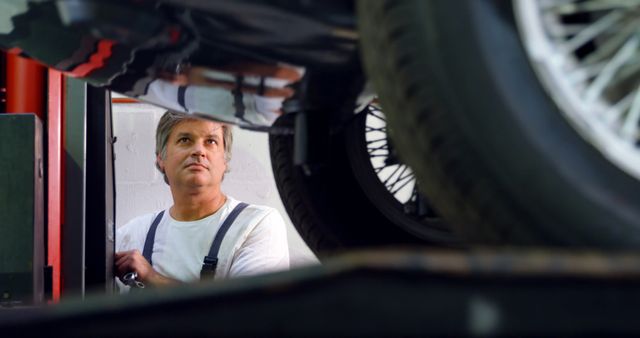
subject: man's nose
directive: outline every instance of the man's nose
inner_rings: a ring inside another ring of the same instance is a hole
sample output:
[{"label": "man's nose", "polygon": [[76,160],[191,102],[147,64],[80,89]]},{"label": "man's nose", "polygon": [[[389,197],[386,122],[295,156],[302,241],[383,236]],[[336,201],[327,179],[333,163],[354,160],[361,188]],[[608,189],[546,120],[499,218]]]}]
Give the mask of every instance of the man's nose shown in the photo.
[{"label": "man's nose", "polygon": [[203,157],[205,154],[203,146],[199,144],[195,144],[192,150],[192,156],[199,157]]}]

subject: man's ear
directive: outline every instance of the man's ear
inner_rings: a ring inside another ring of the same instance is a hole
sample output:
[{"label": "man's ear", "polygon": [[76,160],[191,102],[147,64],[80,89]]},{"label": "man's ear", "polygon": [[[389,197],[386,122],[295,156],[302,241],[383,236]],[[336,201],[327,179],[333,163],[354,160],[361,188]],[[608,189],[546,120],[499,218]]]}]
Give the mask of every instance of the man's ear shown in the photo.
[{"label": "man's ear", "polygon": [[165,172],[164,166],[164,162],[160,154],[157,154],[156,157],[156,164],[159,170],[164,174]]}]

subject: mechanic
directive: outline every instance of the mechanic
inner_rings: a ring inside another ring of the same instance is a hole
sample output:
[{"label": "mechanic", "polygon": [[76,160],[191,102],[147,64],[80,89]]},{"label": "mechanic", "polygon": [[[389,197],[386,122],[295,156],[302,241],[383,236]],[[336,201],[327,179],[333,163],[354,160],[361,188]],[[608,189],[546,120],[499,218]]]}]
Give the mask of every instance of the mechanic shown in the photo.
[{"label": "mechanic", "polygon": [[117,276],[121,279],[128,273],[137,273],[137,281],[148,287],[163,286],[209,278],[219,279],[258,274],[289,268],[289,254],[285,224],[280,214],[273,208],[243,203],[221,192],[221,184],[231,156],[232,136],[231,126],[224,124],[173,111],[168,111],[160,118],[156,133],[156,165],[170,188],[174,204],[166,210],[137,217],[117,230],[115,262]]}]

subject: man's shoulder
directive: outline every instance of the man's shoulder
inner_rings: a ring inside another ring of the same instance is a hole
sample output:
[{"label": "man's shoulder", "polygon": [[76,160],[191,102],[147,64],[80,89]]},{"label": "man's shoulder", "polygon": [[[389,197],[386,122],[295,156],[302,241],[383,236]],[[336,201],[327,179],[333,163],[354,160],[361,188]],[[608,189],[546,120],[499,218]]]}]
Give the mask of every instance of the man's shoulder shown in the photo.
[{"label": "man's shoulder", "polygon": [[274,208],[269,206],[263,205],[246,203],[248,204],[247,209],[248,210],[256,211],[257,212],[266,214],[269,213],[277,212],[278,211]]},{"label": "man's shoulder", "polygon": [[231,202],[229,206],[229,210],[233,210],[235,207],[241,203],[246,203],[247,207],[243,211],[243,213],[249,213],[257,215],[263,215],[265,216],[272,213],[279,213],[275,208],[269,206],[244,202],[238,200],[230,197]]},{"label": "man's shoulder", "polygon": [[136,249],[141,250],[148,231],[152,222],[159,212],[152,212],[135,217],[125,224],[119,227],[116,231],[116,250],[120,251]]},{"label": "man's shoulder", "polygon": [[[239,219],[241,219],[249,224],[249,230],[253,229],[256,226],[267,226],[271,227],[278,226],[284,227],[285,225],[284,219],[278,210],[270,206],[263,205],[244,202],[249,205],[239,214]],[[231,200],[229,212],[239,204],[243,202],[234,199]]]},{"label": "man's shoulder", "polygon": [[148,229],[153,221],[159,213],[164,210],[148,213],[136,217],[128,221],[127,223],[117,229],[120,232],[128,232],[138,230],[143,230],[143,228]]}]

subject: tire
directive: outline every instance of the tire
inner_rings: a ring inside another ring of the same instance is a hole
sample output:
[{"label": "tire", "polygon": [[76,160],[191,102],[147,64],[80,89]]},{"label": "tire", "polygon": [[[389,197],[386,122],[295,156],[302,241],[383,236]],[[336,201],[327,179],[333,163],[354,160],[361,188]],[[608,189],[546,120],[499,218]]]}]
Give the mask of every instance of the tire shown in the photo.
[{"label": "tire", "polygon": [[611,162],[582,137],[564,117],[563,113],[550,97],[532,68],[515,25],[510,3],[481,0],[452,1],[359,1],[357,6],[363,55],[368,73],[379,94],[390,124],[397,132],[392,134],[403,160],[413,168],[425,193],[451,226],[473,242],[488,244],[543,245],[635,249],[640,247],[640,182]]},{"label": "tire", "polygon": [[[364,171],[373,169],[365,167],[354,169],[351,163],[362,159],[362,153],[366,154],[366,150],[354,135],[363,135],[362,114],[358,114],[347,126],[331,134],[329,148],[329,157],[322,170],[311,175],[306,175],[301,168],[293,164],[294,136],[270,134],[269,139],[272,166],[277,187],[286,210],[298,232],[312,250],[322,258],[342,251],[362,248],[420,244],[424,243],[439,244],[450,244],[456,242],[450,230],[430,231],[434,235],[420,238],[399,226],[403,222],[416,222],[402,215],[389,213],[389,209],[394,210],[394,206],[382,206],[388,210],[382,213],[380,203],[387,203],[389,200],[370,199],[358,178]],[[278,119],[274,125],[277,129],[282,127],[289,128],[293,126],[295,115],[287,114]]]}]

